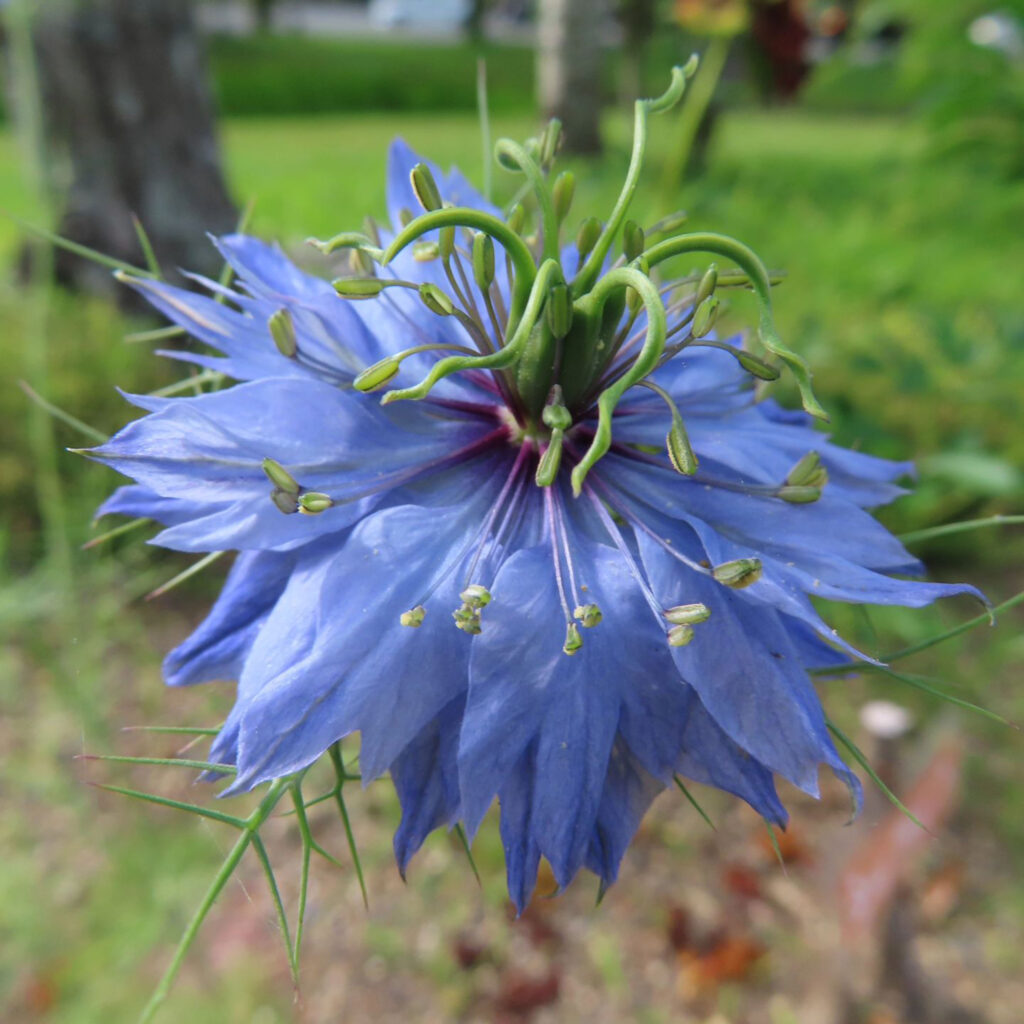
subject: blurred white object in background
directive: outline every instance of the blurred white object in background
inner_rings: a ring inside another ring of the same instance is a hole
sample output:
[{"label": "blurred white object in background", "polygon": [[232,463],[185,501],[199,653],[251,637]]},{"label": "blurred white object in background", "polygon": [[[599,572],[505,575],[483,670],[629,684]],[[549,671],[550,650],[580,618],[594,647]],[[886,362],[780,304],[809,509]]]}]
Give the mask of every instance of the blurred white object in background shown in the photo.
[{"label": "blurred white object in background", "polygon": [[374,25],[384,27],[408,27],[429,28],[445,31],[459,29],[470,13],[470,0],[371,0],[368,10],[369,18]]}]

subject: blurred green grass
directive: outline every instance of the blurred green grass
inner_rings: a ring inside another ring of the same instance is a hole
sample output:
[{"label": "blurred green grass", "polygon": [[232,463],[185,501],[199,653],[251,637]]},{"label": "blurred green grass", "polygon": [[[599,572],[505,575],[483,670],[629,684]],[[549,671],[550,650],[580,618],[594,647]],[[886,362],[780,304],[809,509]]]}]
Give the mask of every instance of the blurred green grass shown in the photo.
[{"label": "blurred green grass", "polygon": [[[735,111],[724,115],[705,177],[682,187],[672,204],[689,209],[693,227],[718,229],[749,241],[770,265],[789,272],[776,298],[783,335],[812,361],[839,439],[881,454],[924,461],[920,492],[887,514],[897,527],[1022,508],[1024,443],[1019,426],[1020,387],[1024,377],[1024,310],[1014,269],[1024,258],[1024,182],[994,184],[963,165],[922,160],[923,139],[914,123],[895,117],[834,117],[802,111]],[[158,682],[159,657],[197,619],[213,582],[200,583],[145,613],[133,598],[181,567],[177,557],[118,544],[115,558],[93,552],[75,557],[73,583],[27,573],[41,557],[25,397],[11,384],[22,372],[29,303],[23,288],[0,285],[0,350],[10,372],[0,394],[0,419],[9,429],[0,453],[0,494],[7,580],[0,608],[0,703],[6,711],[0,733],[12,765],[0,835],[8,855],[0,880],[0,936],[11,953],[0,965],[0,991],[22,991],[27,973],[51,985],[55,1023],[124,1019],[142,1002],[171,943],[210,875],[225,838],[214,839],[205,825],[95,794],[80,779],[101,774],[72,767],[71,756],[82,749],[153,750],[139,735],[115,736],[122,724],[157,721],[215,722],[227,707],[229,689],[166,695]],[[257,200],[252,230],[301,252],[302,239],[359,224],[366,211],[382,214],[385,146],[396,133],[443,165],[455,161],[479,181],[482,160],[475,117],[464,113],[230,119],[223,128],[227,163],[237,197]],[[172,379],[173,369],[120,338],[130,325],[103,303],[57,294],[47,309],[48,397],[104,431],[114,431],[129,413],[113,386],[142,391]],[[972,752],[966,826],[991,831],[1024,868],[1024,786],[1014,770],[1016,734],[980,719],[964,722]],[[1024,696],[1012,685],[1024,660],[1017,615],[992,637],[977,633],[914,664],[919,671],[941,673],[964,696],[1024,719]],[[193,970],[166,1018],[209,1021],[287,1018],[288,989],[235,966],[228,972]],[[1004,529],[930,547],[943,572],[984,584],[997,599],[1021,588],[1020,541]],[[599,164],[578,164],[577,210],[609,209],[628,159],[628,122],[613,114],[606,125],[610,151]],[[112,473],[61,451],[59,467],[73,542],[87,539],[92,509],[116,481]],[[974,611],[958,604],[938,609],[875,616],[882,647],[919,638]],[[9,137],[0,135],[0,206],[34,217]],[[893,694],[891,684],[835,682],[826,697],[840,715],[868,694]],[[500,905],[501,848],[492,833],[478,852],[492,906]],[[370,801],[370,820],[392,821],[395,807],[382,786],[353,802]],[[495,131],[521,138],[534,128],[528,116],[497,112]],[[990,900],[1024,907],[1020,873]],[[386,871],[388,830],[379,828],[368,858]],[[370,935],[377,956],[400,956],[387,930]],[[0,257],[12,256],[19,233],[0,220]],[[926,715],[930,703],[911,690],[894,696]],[[152,772],[130,778],[139,788],[174,785]],[[57,427],[59,444],[83,443],[67,427]],[[449,858],[446,878],[466,870]]]}]

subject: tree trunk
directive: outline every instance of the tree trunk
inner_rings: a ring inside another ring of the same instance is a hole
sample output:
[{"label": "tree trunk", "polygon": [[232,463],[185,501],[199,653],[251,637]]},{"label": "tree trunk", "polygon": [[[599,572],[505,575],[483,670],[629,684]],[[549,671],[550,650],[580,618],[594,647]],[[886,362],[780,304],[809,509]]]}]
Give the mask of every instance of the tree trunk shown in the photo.
[{"label": "tree trunk", "polygon": [[620,86],[620,95],[623,102],[630,106],[636,99],[648,96],[645,72],[649,46],[656,24],[656,0],[620,0],[618,15],[623,31],[623,47]]},{"label": "tree trunk", "polygon": [[[223,177],[203,54],[189,0],[73,0],[48,4],[37,16],[34,31],[49,164],[55,169],[50,182],[62,212],[57,231],[65,237],[139,266],[144,258],[131,218],[134,213],[145,227],[162,268],[172,276],[177,266],[214,274],[220,262],[205,233],[229,231],[238,219]],[[70,287],[101,293],[113,292],[108,271],[63,251],[56,254],[56,279]]]},{"label": "tree trunk", "polygon": [[576,153],[597,153],[601,151],[600,120],[602,93],[603,37],[607,22],[607,0],[541,0],[539,8],[538,39],[538,86],[540,105],[546,117],[558,117],[562,121],[566,148]]}]

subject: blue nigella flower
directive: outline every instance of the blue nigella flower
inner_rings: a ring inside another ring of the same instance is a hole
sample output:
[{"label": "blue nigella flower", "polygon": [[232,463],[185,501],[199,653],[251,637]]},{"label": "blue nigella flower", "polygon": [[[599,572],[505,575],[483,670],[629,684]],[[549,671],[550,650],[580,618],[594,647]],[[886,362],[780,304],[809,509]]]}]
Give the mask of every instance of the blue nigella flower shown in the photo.
[{"label": "blue nigella flower", "polygon": [[[391,230],[340,236],[323,249],[348,248],[361,275],[329,283],[300,271],[277,249],[240,234],[216,240],[239,283],[230,289],[196,278],[212,297],[139,276],[128,282],[213,353],[167,352],[238,382],[192,398],[130,397],[146,414],[92,454],[136,481],[116,492],[101,511],[153,518],[165,526],[154,543],[187,552],[238,551],[223,591],[206,620],[164,662],[169,685],[237,678],[237,701],[213,747],[210,759],[238,766],[231,793],[303,770],[341,738],[359,732],[363,780],[390,772],[403,810],[394,845],[401,870],[432,829],[462,821],[472,836],[497,796],[511,897],[521,909],[529,899],[542,855],[563,887],[585,866],[610,884],[645,809],[676,774],[735,793],[771,822],[785,824],[774,776],[817,795],[819,767],[829,766],[859,798],[859,784],[833,745],[807,668],[862,658],[822,620],[811,598],[916,606],[971,588],[910,581],[922,568],[866,510],[894,499],[909,466],[838,448],[812,427],[810,416],[761,399],[754,385],[779,371],[737,339],[720,343],[709,331],[721,287],[749,283],[762,300],[761,340],[798,376],[807,408],[818,413],[805,369],[773,336],[764,270],[748,249],[718,235],[686,235],[653,244],[624,216],[635,174],[607,225],[585,222],[577,246],[557,244],[573,180],[547,181],[553,148],[551,129],[532,147],[498,144],[504,162],[523,171],[536,199],[535,228],[517,206],[506,220],[454,170],[446,176],[396,141],[387,170]],[[667,256],[697,249],[732,258],[742,271],[659,286],[650,275]],[[613,261],[609,247],[621,236],[624,256]]]}]

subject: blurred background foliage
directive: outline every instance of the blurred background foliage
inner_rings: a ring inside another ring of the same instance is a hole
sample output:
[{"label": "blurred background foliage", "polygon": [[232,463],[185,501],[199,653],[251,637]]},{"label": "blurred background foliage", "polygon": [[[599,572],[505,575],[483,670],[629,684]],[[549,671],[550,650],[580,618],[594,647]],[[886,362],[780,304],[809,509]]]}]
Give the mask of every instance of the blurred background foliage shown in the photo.
[{"label": "blurred background foliage", "polygon": [[[809,32],[798,89],[782,97],[770,86],[744,4],[658,3],[640,74],[646,90],[659,91],[672,64],[724,35],[726,57],[695,160],[668,198],[658,186],[683,115],[657,123],[638,220],[685,207],[691,226],[741,237],[786,276],[775,299],[783,336],[809,359],[839,442],[919,464],[918,488],[882,516],[896,531],[1024,510],[1024,298],[1024,3],[926,0],[796,4]],[[7,753],[0,819],[0,944],[0,1016],[15,1021],[125,1019],[141,1003],[224,843],[204,828],[89,791],[76,751],[140,749],[117,729],[142,722],[216,722],[228,705],[229,690],[166,695],[158,682],[160,656],[200,618],[219,582],[215,571],[187,583],[155,607],[139,597],[188,563],[125,539],[83,554],[94,508],[116,483],[115,475],[63,450],[90,442],[65,421],[41,419],[18,380],[103,433],[114,432],[131,413],[114,388],[142,392],[172,383],[181,371],[124,336],[156,324],[101,299],[24,280],[24,230],[0,218],[0,350],[7,372],[0,390],[0,708],[0,741]],[[250,229],[307,259],[302,240],[359,225],[367,212],[382,216],[386,146],[396,134],[444,166],[455,161],[477,182],[483,171],[475,103],[476,58],[486,57],[494,132],[522,139],[538,129],[529,21],[477,39],[395,33],[317,38],[281,30],[206,36],[227,177],[237,202],[255,201]],[[969,797],[954,823],[967,857],[982,849],[984,881],[966,891],[962,912],[996,968],[1019,947],[1024,901],[1024,793],[1016,732],[972,718],[966,776]],[[370,920],[354,953],[433,985],[432,1019],[454,1018],[467,994],[453,978],[449,946],[409,959],[407,936],[437,899],[452,900],[442,927],[462,930],[481,913],[464,893],[465,867],[442,838],[427,849],[423,873],[395,911],[387,848],[396,810],[384,786],[360,797],[369,871],[384,894],[384,915]],[[922,657],[920,671],[942,672],[959,695],[1023,719],[1021,617],[1015,612],[996,631]],[[230,972],[196,967],[166,1019],[272,1021],[289,1019],[287,981],[225,955]],[[577,215],[610,210],[628,160],[631,123],[620,85],[630,74],[611,21],[604,53],[603,155],[564,161],[577,173]],[[917,548],[940,577],[976,581],[998,601],[1022,589],[1024,533],[1005,528],[946,537]],[[48,224],[53,213],[9,125],[0,128],[0,207],[30,222]],[[920,639],[973,612],[958,606],[872,615],[871,648],[879,651]],[[892,688],[863,679],[827,694],[836,716],[854,724],[859,704]],[[624,952],[610,944],[587,950],[596,983],[621,992]],[[478,845],[487,907],[501,908],[501,850],[494,836]],[[609,895],[645,916],[656,914],[640,874]],[[682,874],[712,855],[685,831],[669,851]],[[714,1005],[730,1019],[804,1021],[800,1015],[762,1017],[729,991]],[[898,696],[926,724],[940,712],[924,695],[902,690]],[[653,1021],[676,1017],[609,996],[618,1012]],[[130,784],[173,793],[179,780],[142,772]],[[749,323],[742,295],[734,301],[727,327]],[[349,877],[340,896],[338,904],[357,914]],[[498,171],[496,187],[507,198],[516,183]],[[497,947],[519,941],[501,925]],[[671,816],[654,829],[676,836]],[[848,619],[850,629],[864,637],[864,621]]]}]

